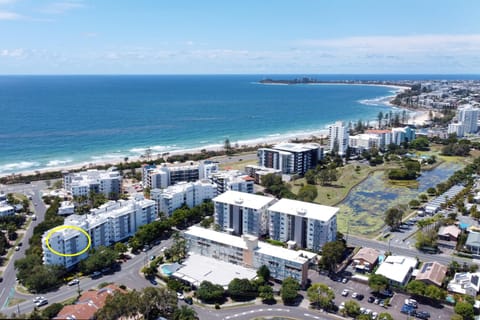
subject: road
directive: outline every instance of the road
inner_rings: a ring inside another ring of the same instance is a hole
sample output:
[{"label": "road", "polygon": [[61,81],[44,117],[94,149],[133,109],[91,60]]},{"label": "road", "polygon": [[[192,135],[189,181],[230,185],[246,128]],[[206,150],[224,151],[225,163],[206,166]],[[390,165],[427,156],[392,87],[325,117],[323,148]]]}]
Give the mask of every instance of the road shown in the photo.
[{"label": "road", "polygon": [[25,251],[28,247],[28,241],[32,236],[34,227],[41,221],[43,221],[45,216],[46,208],[41,198],[42,196],[41,190],[47,187],[44,182],[34,182],[34,183],[22,185],[2,186],[0,187],[0,191],[7,193],[22,193],[32,197],[32,201],[34,204],[34,210],[37,217],[37,221],[32,221],[30,225],[24,234],[22,241],[23,245],[21,246],[19,251],[14,251],[3,273],[4,280],[0,285],[0,309],[4,307],[8,304],[8,300],[15,296],[15,292],[16,278],[14,266],[14,261],[25,256]]}]

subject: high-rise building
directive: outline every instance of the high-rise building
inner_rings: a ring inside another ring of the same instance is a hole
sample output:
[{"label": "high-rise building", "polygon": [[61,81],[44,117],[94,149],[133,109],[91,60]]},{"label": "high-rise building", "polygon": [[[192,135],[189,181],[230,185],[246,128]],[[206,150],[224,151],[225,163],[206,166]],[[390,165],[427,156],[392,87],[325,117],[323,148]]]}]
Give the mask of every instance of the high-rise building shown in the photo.
[{"label": "high-rise building", "polygon": [[333,124],[329,126],[329,132],[330,150],[342,156],[345,155],[348,147],[349,137],[349,131],[348,127],[344,121],[338,121]]},{"label": "high-rise building", "polygon": [[323,148],[318,144],[312,143],[308,144],[290,143],[275,144],[272,148],[261,148],[257,150],[258,162],[259,166],[281,170],[285,174],[295,174],[304,175],[308,170],[316,167],[318,163],[323,157]]},{"label": "high-rise building", "polygon": [[395,145],[400,145],[403,143],[408,142],[408,143],[412,141],[416,138],[416,130],[408,126],[401,128],[392,128],[392,143],[397,144]]},{"label": "high-rise building", "polygon": [[296,246],[316,251],[319,251],[326,242],[335,241],[337,229],[336,215],[339,209],[338,208],[311,203],[288,199],[282,199],[277,202],[268,208],[269,222],[269,234],[272,239],[285,242],[290,241],[294,241]]},{"label": "high-rise building", "polygon": [[217,188],[216,184],[212,183],[208,180],[201,180],[194,182],[180,182],[172,186],[170,186],[165,189],[152,189],[150,192],[150,198],[156,202],[158,213],[163,213],[168,216],[172,215],[173,211],[185,205],[191,208],[200,204],[206,200],[214,198],[217,194]]},{"label": "high-rise building", "polygon": [[[75,226],[85,230],[89,235],[91,239],[91,247],[95,248],[99,246],[108,246],[120,241],[122,241],[135,234],[139,227],[155,220],[157,215],[154,201],[146,199],[141,195],[137,195],[129,200],[121,200],[108,202],[96,209],[91,210],[90,214],[82,215],[71,215],[65,219],[64,225]],[[74,254],[86,248],[87,244],[87,237],[80,231],[68,228],[51,233],[48,242],[51,248],[60,253],[65,254]],[[43,260],[45,264],[58,264],[70,268],[88,256],[88,252],[78,256],[70,257],[60,256],[54,253],[48,248],[46,242],[50,230],[45,232],[42,238]]]},{"label": "high-rise building", "polygon": [[211,182],[217,185],[217,194],[221,194],[229,190],[242,192],[247,193],[254,193],[254,179],[248,175],[238,170],[227,170],[225,171],[220,171],[211,174],[210,179]]},{"label": "high-rise building", "polygon": [[458,108],[458,115],[457,117],[459,122],[461,122],[464,126],[464,133],[466,134],[471,133],[475,133],[479,130],[478,129],[479,109],[474,107],[471,105],[462,105],[464,106]]},{"label": "high-rise building", "polygon": [[465,126],[463,125],[464,124],[460,122],[458,123],[451,123],[448,125],[448,129],[447,133],[450,134],[454,134],[458,137],[460,138],[464,136],[465,130]]},{"label": "high-rise building", "polygon": [[274,198],[235,191],[228,191],[219,195],[213,199],[214,205],[214,215],[215,223],[219,225],[221,229],[237,235],[248,234],[258,236],[265,235],[268,231],[268,223],[267,208],[277,200]]}]

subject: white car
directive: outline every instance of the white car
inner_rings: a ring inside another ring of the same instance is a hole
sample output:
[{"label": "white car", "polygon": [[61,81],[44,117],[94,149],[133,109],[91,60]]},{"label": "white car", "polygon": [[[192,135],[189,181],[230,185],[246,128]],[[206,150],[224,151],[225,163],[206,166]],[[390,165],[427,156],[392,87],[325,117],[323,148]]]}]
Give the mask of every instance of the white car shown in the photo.
[{"label": "white car", "polygon": [[46,299],[42,299],[44,300],[41,300],[35,303],[36,307],[38,307],[48,304],[48,300]]},{"label": "white car", "polygon": [[69,282],[68,283],[69,286],[77,285],[80,281],[78,279],[74,279]]},{"label": "white car", "polygon": [[177,293],[177,298],[180,300],[184,300],[184,295],[182,293],[178,292]]},{"label": "white car", "polygon": [[356,293],[355,291],[354,294],[353,292],[351,297],[355,299],[358,295],[357,291]]},{"label": "white car", "polygon": [[371,319],[374,320],[376,320],[378,316],[378,313],[377,312],[373,312],[371,315]]},{"label": "white car", "polygon": [[344,289],[341,294],[341,295],[346,297],[347,295],[348,297],[349,291],[348,289]]},{"label": "white car", "polygon": [[38,296],[34,298],[33,301],[35,303],[36,303],[42,300],[45,300],[45,297],[41,296]]}]

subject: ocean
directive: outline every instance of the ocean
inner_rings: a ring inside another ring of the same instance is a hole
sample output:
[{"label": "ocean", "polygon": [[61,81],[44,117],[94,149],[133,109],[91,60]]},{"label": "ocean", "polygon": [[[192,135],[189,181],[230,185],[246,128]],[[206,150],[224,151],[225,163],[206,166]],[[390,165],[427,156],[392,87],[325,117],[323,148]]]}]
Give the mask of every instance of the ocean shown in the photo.
[{"label": "ocean", "polygon": [[[265,78],[290,79],[299,75],[220,75],[198,76],[194,75],[124,76],[0,76],[0,175],[85,163],[89,163],[142,155],[150,147],[154,156],[161,153],[203,147],[221,146],[227,137],[233,144],[260,143],[271,137],[286,137],[307,132],[317,132],[337,120],[351,121],[375,119],[379,111],[386,112],[393,109],[386,104],[388,97],[394,95],[395,89],[387,87],[352,85],[264,85],[257,82]],[[331,80],[359,79],[372,80],[391,80],[412,79],[420,76],[325,75],[313,77],[318,79]],[[440,80],[446,77],[434,76]]]}]

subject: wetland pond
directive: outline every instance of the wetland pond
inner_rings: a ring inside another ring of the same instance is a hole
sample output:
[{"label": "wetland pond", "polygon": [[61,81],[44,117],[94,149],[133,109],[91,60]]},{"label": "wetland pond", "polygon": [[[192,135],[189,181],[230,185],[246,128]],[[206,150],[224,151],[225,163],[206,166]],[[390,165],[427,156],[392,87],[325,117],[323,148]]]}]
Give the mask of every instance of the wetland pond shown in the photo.
[{"label": "wetland pond", "polygon": [[368,237],[373,237],[384,227],[384,214],[387,209],[398,204],[406,204],[413,199],[418,199],[419,194],[425,192],[430,187],[435,187],[438,183],[446,181],[455,171],[462,169],[463,165],[452,162],[443,162],[435,168],[429,171],[422,171],[421,175],[414,183],[410,182],[403,185],[389,182],[384,171],[377,171],[372,174],[365,180],[351,190],[350,194],[337,206],[341,209],[337,217],[338,230],[346,234],[349,219],[349,225],[348,230],[349,234],[360,235]]}]

